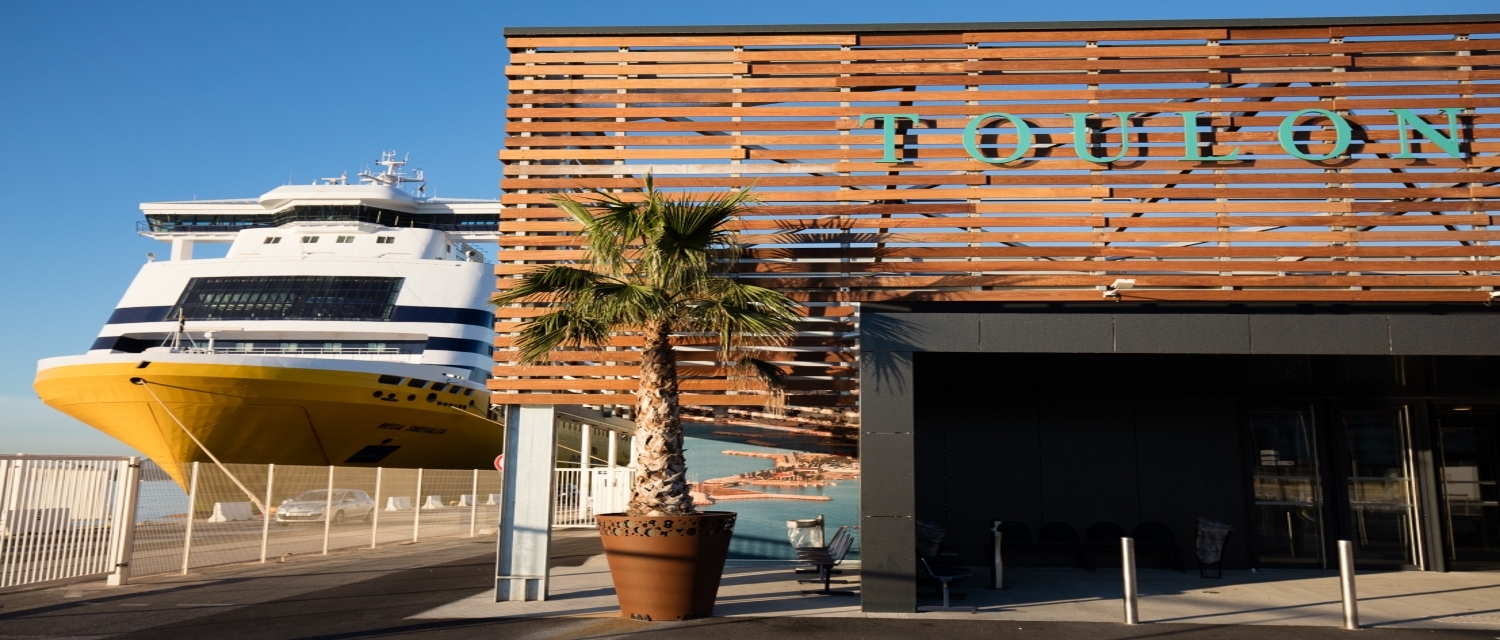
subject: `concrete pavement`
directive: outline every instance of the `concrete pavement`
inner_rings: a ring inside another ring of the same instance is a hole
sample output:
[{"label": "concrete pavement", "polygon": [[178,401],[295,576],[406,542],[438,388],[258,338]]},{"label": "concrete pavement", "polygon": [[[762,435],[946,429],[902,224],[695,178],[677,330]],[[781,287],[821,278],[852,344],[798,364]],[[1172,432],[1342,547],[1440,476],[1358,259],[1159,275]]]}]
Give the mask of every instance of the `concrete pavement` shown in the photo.
[{"label": "concrete pavement", "polygon": [[[775,595],[791,575],[786,567],[735,567],[723,590],[719,614],[745,615],[679,623],[641,623],[617,618],[612,611],[594,611],[579,617],[506,618],[460,617],[452,606],[482,604],[492,584],[494,537],[455,538],[294,558],[288,563],[230,565],[195,572],[188,576],[156,576],[131,587],[109,588],[92,583],[0,594],[0,640],[27,638],[231,639],[472,638],[477,636],[513,638],[700,637],[710,633],[718,640],[788,636],[828,638],[902,638],[939,633],[947,640],[1002,637],[1069,638],[1151,638],[1170,636],[1234,640],[1256,638],[1349,638],[1348,633],[1331,626],[1252,626],[1170,622],[1127,627],[1118,623],[1078,620],[1020,621],[997,619],[988,614],[926,614],[889,618],[798,615],[792,607],[811,609],[854,606],[855,599]],[[583,576],[581,584],[608,582],[607,574],[601,574],[598,540],[591,532],[557,532],[552,563],[561,588],[565,576]],[[1379,628],[1360,632],[1360,637],[1397,639],[1451,637],[1496,638],[1500,633],[1452,624],[1444,629]],[[1119,601],[1093,604],[1113,611]],[[1487,592],[1483,588],[1432,596]],[[984,595],[972,588],[976,605]],[[1111,577],[1100,571],[1101,585]],[[767,618],[771,609],[784,612]]]}]

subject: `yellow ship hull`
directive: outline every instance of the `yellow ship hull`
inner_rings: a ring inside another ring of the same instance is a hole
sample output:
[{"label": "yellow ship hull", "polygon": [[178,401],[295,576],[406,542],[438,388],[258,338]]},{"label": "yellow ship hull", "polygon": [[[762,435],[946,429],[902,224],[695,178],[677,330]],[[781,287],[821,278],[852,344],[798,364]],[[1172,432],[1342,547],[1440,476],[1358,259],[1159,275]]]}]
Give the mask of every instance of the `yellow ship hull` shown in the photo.
[{"label": "yellow ship hull", "polygon": [[181,484],[177,463],[210,460],[185,432],[186,429],[223,463],[465,469],[490,468],[503,446],[503,427],[488,419],[488,394],[475,390],[466,395],[431,388],[444,379],[434,367],[404,363],[319,363],[292,359],[179,355],[112,354],[43,360],[34,387],[43,402],[121,441],[163,466]]}]

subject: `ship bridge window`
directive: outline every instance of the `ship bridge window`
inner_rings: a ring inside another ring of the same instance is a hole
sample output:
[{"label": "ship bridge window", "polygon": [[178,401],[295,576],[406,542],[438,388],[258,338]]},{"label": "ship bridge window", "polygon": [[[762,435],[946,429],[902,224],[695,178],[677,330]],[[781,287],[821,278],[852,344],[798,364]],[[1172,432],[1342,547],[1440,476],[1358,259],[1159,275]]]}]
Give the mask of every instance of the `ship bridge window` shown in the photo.
[{"label": "ship bridge window", "polygon": [[442,391],[446,388],[447,384],[440,382],[436,382],[432,384],[431,390],[437,392]]},{"label": "ship bridge window", "polygon": [[378,383],[383,384],[398,385],[402,382],[403,378],[399,376],[385,375],[381,375],[378,379]]},{"label": "ship bridge window", "polygon": [[392,236],[377,236],[376,240],[377,244],[393,244],[396,239]]},{"label": "ship bridge window", "polygon": [[263,244],[277,244],[281,242],[281,237],[277,236],[269,236],[264,238]]},{"label": "ship bridge window", "polygon": [[320,236],[303,236],[300,241],[305,244],[312,243],[318,243]]},{"label": "ship bridge window", "polygon": [[188,320],[390,320],[404,278],[349,276],[236,276],[192,278],[167,317],[178,317],[179,312]]},{"label": "ship bridge window", "polygon": [[337,243],[353,243],[356,237],[352,236],[338,236],[336,240]]},{"label": "ship bridge window", "polygon": [[417,388],[423,388],[427,383],[427,381],[418,379],[412,379],[406,384],[410,387]]}]

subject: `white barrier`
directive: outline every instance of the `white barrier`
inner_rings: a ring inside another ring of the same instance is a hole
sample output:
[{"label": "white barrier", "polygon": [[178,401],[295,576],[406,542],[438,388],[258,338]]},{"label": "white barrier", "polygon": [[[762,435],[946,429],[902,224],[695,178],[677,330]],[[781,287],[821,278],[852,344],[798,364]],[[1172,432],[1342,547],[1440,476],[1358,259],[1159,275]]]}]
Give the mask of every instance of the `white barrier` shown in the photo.
[{"label": "white barrier", "polygon": [[138,472],[138,459],[115,456],[33,456],[0,454],[0,588],[91,576],[108,576],[111,584],[123,584],[129,575]]},{"label": "white barrier", "polygon": [[472,494],[464,494],[460,496],[458,507],[471,507],[475,506],[476,500],[476,496]]},{"label": "white barrier", "polygon": [[435,510],[444,508],[440,495],[428,495],[425,502],[421,507],[422,510]]},{"label": "white barrier", "polygon": [[412,502],[410,497],[406,496],[389,496],[387,502],[386,511],[404,511],[412,509]]},{"label": "white barrier", "polygon": [[8,510],[0,514],[0,537],[59,532],[70,527],[70,510],[66,508],[45,508],[41,509]]},{"label": "white barrier", "polygon": [[483,504],[486,506],[498,506],[502,494],[488,494],[488,498]]},{"label": "white barrier", "polygon": [[251,506],[249,502],[216,502],[214,506],[214,512],[207,520],[207,522],[214,523],[251,520],[252,516]]}]

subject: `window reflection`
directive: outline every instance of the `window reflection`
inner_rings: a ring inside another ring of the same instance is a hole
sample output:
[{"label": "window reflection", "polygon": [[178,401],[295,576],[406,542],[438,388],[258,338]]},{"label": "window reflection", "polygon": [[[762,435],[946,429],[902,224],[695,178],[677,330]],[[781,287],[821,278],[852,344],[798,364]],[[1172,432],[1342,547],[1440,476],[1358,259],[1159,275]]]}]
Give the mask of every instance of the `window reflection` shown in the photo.
[{"label": "window reflection", "polygon": [[1249,419],[1256,459],[1252,462],[1254,499],[1257,512],[1256,545],[1261,562],[1323,564],[1322,495],[1314,437],[1309,412],[1303,410],[1250,412]]}]

